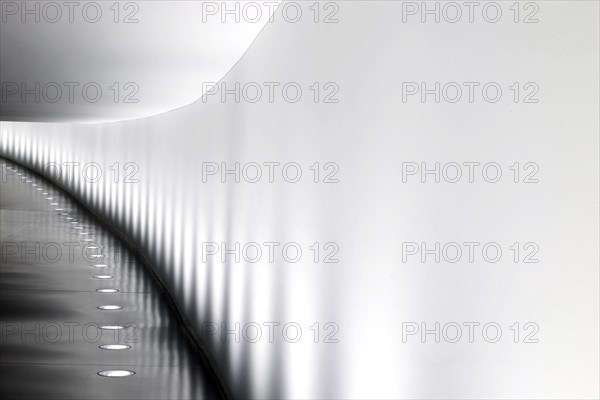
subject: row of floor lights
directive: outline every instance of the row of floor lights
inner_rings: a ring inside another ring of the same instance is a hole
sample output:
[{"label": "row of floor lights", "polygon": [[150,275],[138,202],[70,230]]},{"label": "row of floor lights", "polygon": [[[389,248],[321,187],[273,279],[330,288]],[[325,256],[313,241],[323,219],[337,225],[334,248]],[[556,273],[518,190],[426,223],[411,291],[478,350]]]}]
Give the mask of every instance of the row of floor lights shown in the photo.
[{"label": "row of floor lights", "polygon": [[[74,234],[81,236],[86,236],[80,240],[86,242],[91,242],[94,240],[89,237],[89,232],[82,232],[86,229],[63,208],[57,203],[50,193],[33,181],[28,179],[25,174],[13,167],[7,166],[7,170],[13,171],[18,176],[22,176],[21,181],[25,183],[30,183],[32,187],[36,187],[36,191],[41,191],[40,195],[45,196],[46,200],[51,201],[50,206],[55,207],[53,211],[58,211],[60,216],[64,217],[65,219],[74,230]],[[105,377],[116,378],[132,376],[136,372],[128,370],[118,370],[107,370],[99,371],[98,375]],[[105,344],[98,347],[103,350],[123,350],[130,349],[132,346],[121,344]],[[104,325],[98,327],[103,330],[120,330],[125,329],[125,326],[119,325]],[[120,310],[123,306],[111,305],[102,305],[97,307],[99,310]],[[120,290],[112,288],[100,288],[95,290],[100,293],[116,293]],[[114,279],[114,275],[102,274],[92,276],[93,278],[105,280]],[[92,267],[99,268],[106,268],[110,265],[104,264],[93,264]],[[102,258],[102,255],[95,255],[95,258]],[[96,246],[89,246],[86,248],[99,248]]]}]

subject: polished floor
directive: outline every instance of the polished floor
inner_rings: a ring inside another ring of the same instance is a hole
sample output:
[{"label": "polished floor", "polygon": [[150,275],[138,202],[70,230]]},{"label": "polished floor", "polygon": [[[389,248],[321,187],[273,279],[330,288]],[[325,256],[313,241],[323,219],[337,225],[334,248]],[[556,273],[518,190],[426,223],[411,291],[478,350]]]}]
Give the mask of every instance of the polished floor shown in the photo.
[{"label": "polished floor", "polygon": [[225,398],[224,393],[207,361],[197,349],[177,318],[161,287],[150,272],[121,241],[62,190],[36,175],[1,158],[2,176],[0,187],[0,399],[172,399]]}]

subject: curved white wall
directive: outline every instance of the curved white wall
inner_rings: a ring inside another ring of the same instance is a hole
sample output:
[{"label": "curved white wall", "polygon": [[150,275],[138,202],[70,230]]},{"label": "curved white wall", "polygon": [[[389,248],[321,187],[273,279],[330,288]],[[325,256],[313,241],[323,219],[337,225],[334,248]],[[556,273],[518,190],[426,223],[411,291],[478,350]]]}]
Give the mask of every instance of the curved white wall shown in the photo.
[{"label": "curved white wall", "polygon": [[[343,2],[335,24],[317,24],[306,18],[294,25],[278,19],[267,25],[255,43],[223,81],[229,88],[251,82],[297,82],[304,90],[298,103],[286,102],[279,93],[272,104],[265,98],[255,103],[209,96],[189,106],[159,116],[114,123],[87,125],[67,123],[2,123],[0,152],[29,166],[54,162],[98,163],[106,174],[113,163],[139,165],[138,183],[113,183],[107,174],[97,183],[62,179],[87,205],[116,222],[146,253],[200,335],[210,322],[263,324],[262,340],[224,343],[213,335],[205,339],[238,397],[309,398],[509,398],[592,397],[598,393],[598,269],[598,119],[598,57],[592,51],[598,44],[597,4],[590,2],[544,2],[541,24],[514,24],[508,18],[497,24],[437,24],[401,23],[401,2]],[[500,262],[420,263],[416,257],[402,263],[402,242],[470,242],[498,242],[506,252]],[[418,178],[402,182],[402,162],[498,162],[506,175],[500,182],[420,183]],[[504,330],[504,339],[492,345],[478,336],[474,343],[402,341],[402,322],[422,322],[497,322]],[[472,103],[401,101],[404,82],[498,82],[505,90],[502,100],[492,104],[479,97]],[[275,262],[227,262],[215,257],[202,261],[202,242],[232,243],[297,242],[304,250],[298,263],[283,261],[279,246]],[[259,183],[222,181],[215,175],[203,182],[203,163],[299,163],[303,176],[297,184],[284,181],[278,168],[274,183],[269,183],[265,166]],[[279,332],[270,344],[265,322],[298,323],[304,332],[298,343],[286,343]],[[538,184],[514,184],[509,167],[515,162],[534,162],[540,167]],[[538,264],[514,263],[508,247],[515,242],[536,242],[540,248]],[[514,103],[509,87],[514,82],[537,82],[539,103]],[[534,321],[540,328],[537,344],[514,343],[509,325]],[[339,244],[336,263],[314,262],[310,247],[314,242]],[[311,84],[333,82],[339,89],[336,103],[313,102]],[[315,183],[311,164],[337,163],[339,183]],[[323,343],[325,322],[339,325],[338,343]],[[319,343],[314,343],[312,324],[320,322]]]}]

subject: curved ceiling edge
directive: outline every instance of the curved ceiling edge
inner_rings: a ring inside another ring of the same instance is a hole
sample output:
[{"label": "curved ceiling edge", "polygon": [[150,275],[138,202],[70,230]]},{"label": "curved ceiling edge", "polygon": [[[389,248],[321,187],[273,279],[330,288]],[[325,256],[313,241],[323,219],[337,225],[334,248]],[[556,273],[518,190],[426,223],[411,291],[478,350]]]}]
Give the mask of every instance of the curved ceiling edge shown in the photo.
[{"label": "curved ceiling edge", "polygon": [[[154,1],[142,1],[133,3],[119,4],[122,9],[116,9],[113,3],[99,2],[99,10],[47,10],[40,8],[37,14],[12,1],[18,9],[3,9],[0,40],[1,120],[15,122],[60,122],[92,124],[123,121],[155,116],[193,104],[214,84],[220,81],[239,61],[255,41],[280,2],[236,2],[238,11],[233,13],[217,2],[186,1],[182,2]],[[246,10],[244,3],[260,6]]]}]

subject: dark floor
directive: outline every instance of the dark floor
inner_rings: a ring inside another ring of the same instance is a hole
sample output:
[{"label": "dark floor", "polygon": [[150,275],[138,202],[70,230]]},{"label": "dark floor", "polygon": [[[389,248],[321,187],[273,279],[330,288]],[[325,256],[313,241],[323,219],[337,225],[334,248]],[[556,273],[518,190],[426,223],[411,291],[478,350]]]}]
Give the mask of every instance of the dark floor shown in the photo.
[{"label": "dark floor", "polygon": [[[0,197],[0,399],[28,398],[61,399],[165,399],[218,398],[222,396],[213,373],[187,336],[153,276],[120,241],[63,191],[32,173],[1,158]],[[131,371],[133,375],[122,377],[106,377],[98,374],[110,370]],[[101,345],[124,345],[125,349],[102,349]],[[121,306],[116,310],[104,310],[97,308],[104,305]],[[117,289],[117,292],[100,292],[99,289]]]}]

